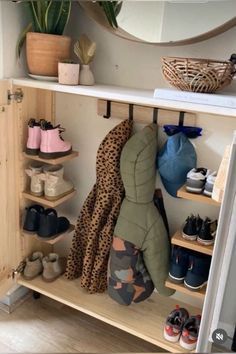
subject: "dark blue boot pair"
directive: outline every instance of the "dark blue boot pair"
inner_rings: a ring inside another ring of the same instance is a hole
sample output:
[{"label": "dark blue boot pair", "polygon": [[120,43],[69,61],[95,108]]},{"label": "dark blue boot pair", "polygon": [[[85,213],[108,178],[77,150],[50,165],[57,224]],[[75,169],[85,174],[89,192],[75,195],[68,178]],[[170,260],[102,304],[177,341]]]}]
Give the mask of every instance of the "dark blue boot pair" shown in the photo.
[{"label": "dark blue boot pair", "polygon": [[179,247],[173,247],[172,251],[170,268],[169,273],[169,277],[172,282],[179,283],[184,283],[185,286],[191,290],[195,291],[199,290],[206,285],[208,279],[211,261],[211,256],[206,255]]}]

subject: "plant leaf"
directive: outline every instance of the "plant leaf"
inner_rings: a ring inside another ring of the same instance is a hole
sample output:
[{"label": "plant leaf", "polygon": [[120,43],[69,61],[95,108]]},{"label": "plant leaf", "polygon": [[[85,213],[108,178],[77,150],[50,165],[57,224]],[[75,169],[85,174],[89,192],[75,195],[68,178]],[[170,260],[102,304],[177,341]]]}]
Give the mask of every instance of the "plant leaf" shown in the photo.
[{"label": "plant leaf", "polygon": [[119,7],[117,8],[119,2],[115,1],[109,2],[111,1],[99,1],[99,4],[103,9],[109,23],[113,28],[118,28],[118,24],[116,18],[116,12],[120,10]]},{"label": "plant leaf", "polygon": [[19,59],[21,52],[21,50],[25,41],[27,32],[30,32],[28,31],[32,30],[32,23],[29,23],[21,33],[18,39],[16,48],[17,56]]},{"label": "plant leaf", "polygon": [[63,1],[55,1],[51,0],[47,8],[45,16],[46,32],[52,34],[56,34],[55,29],[59,21],[60,17],[62,13],[63,5]]},{"label": "plant leaf", "polygon": [[34,1],[30,1],[31,8],[33,20],[34,22],[34,30],[37,32],[41,32],[42,34],[43,30],[39,21],[37,10],[36,10]]},{"label": "plant leaf", "polygon": [[63,4],[62,11],[61,9],[61,14],[58,21],[57,25],[55,28],[55,34],[62,35],[67,24],[70,16],[71,10],[71,0],[69,1],[64,1],[62,0]]}]

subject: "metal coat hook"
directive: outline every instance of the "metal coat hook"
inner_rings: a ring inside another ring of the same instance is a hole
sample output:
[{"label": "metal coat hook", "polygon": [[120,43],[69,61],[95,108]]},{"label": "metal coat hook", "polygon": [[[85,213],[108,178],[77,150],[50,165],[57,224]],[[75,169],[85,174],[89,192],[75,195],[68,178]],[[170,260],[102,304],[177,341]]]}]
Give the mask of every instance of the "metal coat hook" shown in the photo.
[{"label": "metal coat hook", "polygon": [[182,126],[184,125],[184,122],[185,112],[181,111],[179,114],[179,124],[177,125]]},{"label": "metal coat hook", "polygon": [[133,118],[133,111],[134,105],[133,104],[129,104],[129,120],[131,120],[132,122]]},{"label": "metal coat hook", "polygon": [[106,113],[107,114],[103,115],[103,118],[109,119],[111,116],[111,101],[108,100],[107,102]]},{"label": "metal coat hook", "polygon": [[156,124],[157,124],[158,118],[158,108],[154,107],[156,108],[153,108],[153,123]]}]

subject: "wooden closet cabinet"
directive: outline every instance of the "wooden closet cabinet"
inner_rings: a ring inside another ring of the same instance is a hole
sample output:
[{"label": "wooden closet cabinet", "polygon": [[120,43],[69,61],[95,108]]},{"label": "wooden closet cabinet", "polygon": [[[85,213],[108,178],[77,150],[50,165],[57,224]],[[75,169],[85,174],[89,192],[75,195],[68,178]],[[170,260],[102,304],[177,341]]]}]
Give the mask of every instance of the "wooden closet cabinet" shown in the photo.
[{"label": "wooden closet cabinet", "polygon": [[[154,100],[152,91],[132,90],[113,86],[97,85],[92,87],[78,86],[65,86],[55,83],[32,80],[24,79],[0,80],[0,191],[1,201],[0,224],[0,298],[16,283],[38,292],[116,327],[142,339],[154,344],[163,349],[170,352],[184,352],[184,349],[177,344],[166,341],[163,337],[163,328],[167,315],[176,307],[176,299],[162,297],[155,293],[147,300],[139,304],[134,304],[128,307],[119,305],[109,298],[107,294],[98,294],[90,295],[81,289],[79,279],[72,281],[66,280],[63,276],[52,283],[46,283],[39,277],[31,281],[24,280],[17,272],[22,260],[33,251],[41,250],[45,253],[53,249],[53,245],[41,242],[32,237],[24,235],[21,229],[22,223],[22,215],[26,206],[31,202],[25,198],[23,193],[28,185],[24,170],[28,162],[23,153],[25,148],[27,135],[27,123],[30,118],[34,117],[38,119],[43,118],[53,122],[55,118],[54,105],[54,92],[60,92],[93,97],[106,100],[160,108],[166,110],[183,111],[191,113],[202,112],[232,117],[236,116],[235,109],[192,104],[174,101]],[[202,310],[185,304],[178,301],[179,306],[186,306],[191,314],[198,314]],[[222,259],[223,248],[218,246],[216,251],[219,265]]]}]

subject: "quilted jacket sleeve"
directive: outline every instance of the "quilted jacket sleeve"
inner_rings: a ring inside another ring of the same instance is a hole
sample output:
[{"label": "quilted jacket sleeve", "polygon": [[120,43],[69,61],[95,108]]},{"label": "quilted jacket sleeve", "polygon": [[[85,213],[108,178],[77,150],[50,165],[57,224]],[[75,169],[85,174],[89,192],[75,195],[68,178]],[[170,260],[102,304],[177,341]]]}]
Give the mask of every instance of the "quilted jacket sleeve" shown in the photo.
[{"label": "quilted jacket sleeve", "polygon": [[165,287],[165,282],[168,276],[169,264],[170,250],[170,246],[168,236],[163,223],[160,216],[159,217],[150,229],[146,236],[142,246],[143,256],[144,262],[151,278],[158,293],[162,295],[169,296],[175,292],[172,289]]}]

